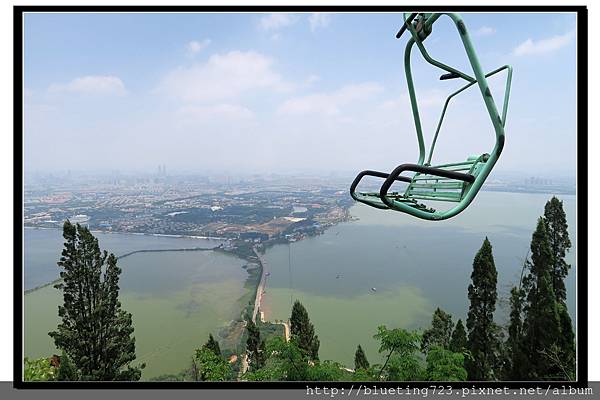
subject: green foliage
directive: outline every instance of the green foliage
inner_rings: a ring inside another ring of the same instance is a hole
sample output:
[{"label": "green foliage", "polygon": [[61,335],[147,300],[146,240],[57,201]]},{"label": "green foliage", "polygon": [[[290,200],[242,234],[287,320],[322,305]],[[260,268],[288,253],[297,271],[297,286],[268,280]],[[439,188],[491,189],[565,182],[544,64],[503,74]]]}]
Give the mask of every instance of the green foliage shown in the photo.
[{"label": "green foliage", "polygon": [[207,342],[202,347],[210,350],[218,356],[221,357],[222,355],[218,341],[214,339],[213,335],[209,333],[209,338]]},{"label": "green foliage", "polygon": [[309,364],[308,373],[308,381],[345,381],[350,380],[351,376],[352,376],[350,372],[346,370],[343,365],[334,361],[326,360],[321,362],[317,361],[312,365]]},{"label": "green foliage", "polygon": [[296,338],[293,338],[287,343],[283,337],[273,337],[266,343],[266,352],[271,355],[266,365],[267,371],[263,374],[276,378],[276,380],[296,381],[309,380],[309,358],[305,351],[300,348]]},{"label": "green foliage", "polygon": [[379,373],[381,366],[376,364],[371,366],[367,369],[359,369],[354,372],[351,377],[351,381],[363,381],[361,382],[370,381],[376,381],[380,380],[378,373]]},{"label": "green foliage", "polygon": [[514,286],[511,290],[510,301],[510,320],[508,330],[508,336],[506,344],[504,365],[502,369],[502,377],[507,380],[519,380],[528,374],[526,370],[528,362],[525,349],[523,345],[523,314],[525,295],[525,290]]},{"label": "green foliage", "polygon": [[531,379],[547,379],[555,376],[558,372],[555,366],[550,365],[542,355],[550,350],[555,343],[561,332],[558,308],[554,291],[552,285],[552,253],[544,219],[539,218],[536,230],[532,235],[531,248],[531,261],[529,265],[530,275],[529,279],[531,283],[527,299],[528,303],[526,316],[524,324],[525,335],[524,340],[524,347],[527,352],[528,361],[527,370]]},{"label": "green foliage", "polygon": [[457,322],[453,332],[451,338],[449,346],[449,350],[457,353],[461,353],[466,350],[468,345],[466,332],[463,323],[460,318]]},{"label": "green foliage", "polygon": [[211,349],[202,347],[204,348],[196,349],[195,360],[198,370],[198,378],[202,381],[226,381],[232,379],[233,375],[231,367],[223,358],[215,354],[215,352]]},{"label": "green foliage", "polygon": [[117,264],[117,258],[112,254],[101,252],[97,240],[87,228],[66,221],[63,228],[64,248],[58,265],[63,269],[59,274],[63,282],[54,286],[63,292],[63,303],[58,312],[61,321],[55,331],[48,333],[54,340],[56,347],[64,351],[79,372],[81,380],[103,381],[120,380],[140,380],[142,366],[134,368],[130,363],[135,360],[135,340],[131,314],[122,309],[119,299],[119,276],[121,271]]},{"label": "green foliage", "polygon": [[492,252],[492,247],[487,237],[486,237],[480,249],[475,256],[473,264],[473,271],[471,275],[472,282],[468,288],[468,296],[470,303],[467,320],[468,340],[468,348],[471,354],[466,363],[469,380],[494,380],[494,367],[497,363],[497,349],[499,345],[494,330],[493,316],[495,309],[497,297],[497,273]]},{"label": "green foliage", "polygon": [[568,232],[568,226],[562,202],[557,198],[553,196],[545,205],[544,214],[543,218],[548,236],[551,254],[551,270],[552,284],[557,302],[564,303],[566,300],[566,289],[564,281],[571,266],[565,262],[566,253],[571,247],[571,243]]},{"label": "green foliage", "polygon": [[296,339],[299,347],[304,351],[311,360],[315,361],[319,359],[318,354],[320,343],[318,337],[314,332],[314,327],[310,320],[307,312],[304,306],[298,301],[296,301],[293,306],[290,321],[290,329],[291,337]]},{"label": "green foliage", "polygon": [[453,352],[439,346],[431,346],[426,358],[427,365],[426,370],[427,380],[436,381],[465,381],[467,377],[467,372],[464,367],[464,357],[463,353]]},{"label": "green foliage", "polygon": [[430,328],[424,331],[422,339],[421,350],[422,352],[427,353],[431,347],[438,346],[446,349],[449,347],[453,328],[452,316],[439,308],[437,308],[434,312],[432,319],[432,324]]},{"label": "green foliage", "polygon": [[249,320],[246,327],[247,333],[246,349],[248,357],[249,367],[253,370],[257,370],[263,367],[265,363],[266,359],[266,355],[265,342],[261,340],[260,333],[259,329],[252,320]]},{"label": "green foliage", "polygon": [[24,381],[51,381],[56,380],[57,370],[54,366],[51,365],[49,358],[45,358],[31,359],[25,357],[24,362]]},{"label": "green foliage", "polygon": [[79,380],[79,376],[77,371],[75,367],[69,358],[67,354],[63,351],[60,357],[60,362],[58,370],[57,380],[62,381],[75,381]]},{"label": "green foliage", "polygon": [[380,341],[379,353],[387,353],[386,359],[377,376],[389,381],[403,381],[422,380],[424,374],[418,358],[418,354],[421,344],[421,336],[416,332],[410,332],[406,330],[398,328],[389,330],[384,326],[378,326],[378,333],[373,337]]},{"label": "green foliage", "polygon": [[362,348],[359,344],[355,353],[354,361],[355,363],[355,370],[359,370],[361,369],[366,370],[368,369],[370,365]]}]

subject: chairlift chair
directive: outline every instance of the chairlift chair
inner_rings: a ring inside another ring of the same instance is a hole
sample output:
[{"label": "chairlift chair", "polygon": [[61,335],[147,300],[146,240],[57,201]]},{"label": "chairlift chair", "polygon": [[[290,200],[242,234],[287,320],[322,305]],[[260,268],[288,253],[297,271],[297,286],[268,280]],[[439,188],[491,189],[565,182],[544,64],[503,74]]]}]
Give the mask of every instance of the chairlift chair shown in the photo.
[{"label": "chairlift chair", "polygon": [[[453,13],[405,13],[403,25],[395,37],[400,38],[407,29],[411,36],[405,48],[404,64],[410,100],[419,146],[419,157],[417,163],[401,164],[390,173],[368,170],[360,172],[351,184],[350,193],[354,200],[379,209],[399,211],[426,220],[444,220],[457,215],[469,206],[477,194],[496,163],[502,151],[505,140],[504,130],[512,77],[512,66],[506,65],[485,74],[482,69],[465,25],[459,14]],[[489,153],[468,156],[465,161],[436,165],[431,165],[432,156],[444,117],[451,99],[477,83],[495,132],[495,145]],[[467,84],[449,95],[445,103],[425,162],[425,147],[411,70],[411,52],[415,44],[427,62],[445,71],[439,80],[458,79],[465,79]],[[457,29],[473,72],[473,76],[433,59],[428,53],[423,43],[431,33],[433,25],[443,14],[450,17]],[[502,116],[500,116],[488,85],[487,78],[507,69],[507,77],[503,103]],[[386,179],[378,192],[356,192],[359,183],[366,175]],[[421,200],[457,203],[449,209],[440,211],[420,202]],[[397,181],[409,183],[404,192],[390,192],[390,187]],[[412,176],[400,175],[404,172],[413,173]]]}]

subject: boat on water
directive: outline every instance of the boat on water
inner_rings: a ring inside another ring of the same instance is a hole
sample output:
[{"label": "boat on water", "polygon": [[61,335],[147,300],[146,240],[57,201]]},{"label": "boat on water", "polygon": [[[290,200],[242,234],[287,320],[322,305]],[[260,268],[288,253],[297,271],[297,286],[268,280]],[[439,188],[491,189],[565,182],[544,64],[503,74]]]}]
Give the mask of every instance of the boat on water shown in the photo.
[{"label": "boat on water", "polygon": [[372,286],[371,291],[376,292],[377,290],[374,286],[373,288]]}]

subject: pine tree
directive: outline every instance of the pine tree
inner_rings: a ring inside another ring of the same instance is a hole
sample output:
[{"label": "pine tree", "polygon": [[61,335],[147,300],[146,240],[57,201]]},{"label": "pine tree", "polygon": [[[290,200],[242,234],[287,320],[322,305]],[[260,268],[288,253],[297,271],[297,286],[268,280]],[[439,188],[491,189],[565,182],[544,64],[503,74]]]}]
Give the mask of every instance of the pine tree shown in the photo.
[{"label": "pine tree", "polygon": [[218,356],[221,357],[222,355],[218,341],[215,340],[212,334],[209,334],[209,338],[207,342],[202,347],[210,350]]},{"label": "pine tree", "polygon": [[448,350],[451,338],[453,325],[452,316],[439,308],[434,311],[431,328],[424,331],[422,338],[421,352],[427,353],[432,346],[437,346]]},{"label": "pine tree", "polygon": [[263,367],[266,360],[265,346],[264,341],[261,340],[259,328],[256,325],[252,320],[249,320],[246,327],[247,333],[248,335],[246,343],[246,348],[249,360],[249,364],[252,371],[255,371]]},{"label": "pine tree", "polygon": [[531,286],[527,298],[528,303],[524,325],[525,334],[524,343],[528,358],[527,367],[529,374],[527,378],[536,379],[555,379],[559,371],[545,356],[556,347],[556,343],[561,332],[558,308],[552,282],[552,251],[544,220],[540,217],[535,231],[532,236],[531,245],[531,261],[529,265]]},{"label": "pine tree", "polygon": [[100,250],[97,239],[90,233],[89,229],[66,221],[63,226],[64,248],[58,265],[63,269],[60,273],[62,282],[54,287],[62,290],[64,303],[59,308],[58,314],[61,319],[56,331],[48,333],[54,340],[56,347],[65,353],[79,372],[81,380],[139,380],[143,366],[137,367],[130,365],[135,359],[135,340],[131,314],[122,309],[119,299],[119,276],[121,272],[114,255]]},{"label": "pine tree", "polygon": [[290,321],[290,328],[291,338],[296,340],[300,349],[304,351],[311,360],[315,361],[319,359],[318,354],[320,343],[317,335],[314,334],[314,327],[310,320],[307,312],[303,305],[298,301],[296,301],[293,306]]},{"label": "pine tree", "polygon": [[566,294],[565,279],[571,266],[565,260],[566,253],[571,247],[571,243],[568,232],[568,226],[562,202],[557,197],[553,197],[545,204],[544,219],[551,250],[551,261],[552,267],[551,271],[552,283],[557,302],[562,303],[566,302]]},{"label": "pine tree", "polygon": [[355,360],[355,370],[364,369],[362,370],[367,370],[370,366],[370,365],[362,348],[359,344],[355,353],[354,362]]},{"label": "pine tree", "polygon": [[487,237],[482,246],[475,256],[473,264],[473,271],[471,275],[472,282],[468,288],[468,296],[470,303],[467,320],[468,340],[468,349],[471,353],[471,357],[467,359],[466,364],[469,380],[491,380],[495,377],[493,369],[497,363],[496,354],[498,346],[495,326],[493,319],[497,297],[497,273],[492,252],[492,247]]},{"label": "pine tree", "polygon": [[462,353],[466,350],[468,345],[466,332],[463,323],[460,318],[457,322],[451,337],[449,348],[452,352]]}]

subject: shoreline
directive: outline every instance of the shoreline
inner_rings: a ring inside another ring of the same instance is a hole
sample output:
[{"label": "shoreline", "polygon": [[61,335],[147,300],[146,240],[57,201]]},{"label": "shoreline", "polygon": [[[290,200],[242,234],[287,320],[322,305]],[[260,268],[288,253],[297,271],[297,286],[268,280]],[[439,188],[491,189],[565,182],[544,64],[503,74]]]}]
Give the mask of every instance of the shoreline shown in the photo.
[{"label": "shoreline", "polygon": [[[202,240],[213,240],[224,241],[233,240],[230,238],[221,237],[203,236],[194,235],[172,234],[159,234],[155,233],[135,232],[112,231],[94,230],[90,230],[91,233],[114,234],[123,235],[146,236],[158,237],[177,238],[199,239]],[[61,228],[44,227],[30,226],[23,226],[24,229],[43,230],[61,230]]]}]

